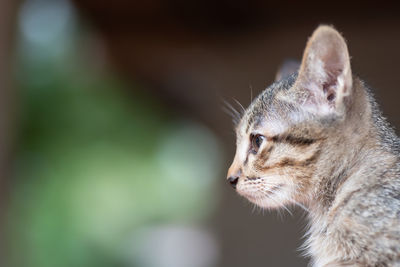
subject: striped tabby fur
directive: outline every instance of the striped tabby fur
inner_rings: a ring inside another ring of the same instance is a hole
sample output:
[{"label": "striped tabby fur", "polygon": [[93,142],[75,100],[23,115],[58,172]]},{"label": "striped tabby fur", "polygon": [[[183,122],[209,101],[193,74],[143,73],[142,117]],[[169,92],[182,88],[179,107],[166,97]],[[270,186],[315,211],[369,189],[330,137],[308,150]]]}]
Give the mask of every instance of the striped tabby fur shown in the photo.
[{"label": "striped tabby fur", "polygon": [[350,61],[346,44],[342,36],[330,26],[320,26],[309,39],[299,71],[273,84],[259,95],[246,110],[236,127],[237,147],[235,158],[228,172],[228,179],[235,187],[238,193],[262,208],[280,208],[292,204],[299,204],[309,211],[310,224],[307,241],[304,246],[311,258],[313,266],[400,266],[400,143],[398,138],[382,116],[369,90],[362,81],[351,73]]}]

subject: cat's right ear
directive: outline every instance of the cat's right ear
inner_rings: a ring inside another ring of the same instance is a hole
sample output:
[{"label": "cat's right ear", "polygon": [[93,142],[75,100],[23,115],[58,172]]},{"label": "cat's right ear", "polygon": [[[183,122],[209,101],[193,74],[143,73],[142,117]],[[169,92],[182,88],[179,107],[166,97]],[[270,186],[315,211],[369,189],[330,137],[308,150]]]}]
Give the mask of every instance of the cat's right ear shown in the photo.
[{"label": "cat's right ear", "polygon": [[327,26],[320,26],[314,32],[307,44],[303,57],[299,72],[298,78],[296,82],[296,88],[301,92],[301,100],[303,104],[310,108],[312,112],[324,115],[334,112],[342,112],[344,107],[343,100],[346,96],[351,95],[352,83],[352,76],[350,64],[350,59],[346,43],[342,36],[334,28]]}]

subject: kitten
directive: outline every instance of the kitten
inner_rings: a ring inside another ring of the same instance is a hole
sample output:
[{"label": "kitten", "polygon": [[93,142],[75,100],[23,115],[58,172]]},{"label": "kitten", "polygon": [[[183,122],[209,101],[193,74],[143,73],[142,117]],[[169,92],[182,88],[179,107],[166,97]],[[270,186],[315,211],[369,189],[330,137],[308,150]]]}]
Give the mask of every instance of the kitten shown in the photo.
[{"label": "kitten", "polygon": [[398,138],[382,116],[370,92],[363,82],[351,72],[350,59],[345,40],[336,30],[328,26],[319,26],[308,41],[299,71],[273,84],[259,95],[246,110],[236,127],[237,141],[237,148],[234,160],[228,172],[228,180],[238,193],[262,208],[279,208],[289,204],[299,204],[309,211],[310,226],[305,246],[314,266],[400,266],[400,143]]}]

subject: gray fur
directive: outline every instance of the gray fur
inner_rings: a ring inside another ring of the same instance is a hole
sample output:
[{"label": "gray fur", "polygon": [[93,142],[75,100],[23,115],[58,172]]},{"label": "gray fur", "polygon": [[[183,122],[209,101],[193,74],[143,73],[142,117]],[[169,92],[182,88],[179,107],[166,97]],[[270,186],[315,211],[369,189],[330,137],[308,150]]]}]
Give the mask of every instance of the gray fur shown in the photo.
[{"label": "gray fur", "polygon": [[[277,208],[290,204],[298,204],[305,207],[309,212],[310,225],[308,233],[308,239],[304,246],[307,255],[311,256],[313,266],[400,266],[400,141],[381,113],[371,91],[360,79],[353,75],[344,79],[352,84],[351,88],[346,86],[334,79],[329,81],[329,89],[319,92],[304,90],[303,81],[311,82],[303,76],[311,75],[308,54],[314,52],[319,42],[325,42],[324,38],[334,39],[333,49],[347,53],[347,48],[341,36],[332,28],[324,26],[315,32],[307,48],[300,72],[274,83],[257,97],[246,111],[237,127],[238,147],[234,161],[228,173],[240,173],[237,189],[239,193],[258,205],[268,208]],[[268,140],[255,155],[249,154],[246,149],[252,142],[247,140],[255,133],[265,135]],[[287,142],[274,142],[277,138],[268,137],[272,128],[276,131],[281,139],[290,136],[314,141],[305,143]],[[345,64],[325,77],[331,79],[340,76],[347,65],[340,53],[333,51],[333,59]],[[333,92],[335,97],[333,101],[327,96]]]}]

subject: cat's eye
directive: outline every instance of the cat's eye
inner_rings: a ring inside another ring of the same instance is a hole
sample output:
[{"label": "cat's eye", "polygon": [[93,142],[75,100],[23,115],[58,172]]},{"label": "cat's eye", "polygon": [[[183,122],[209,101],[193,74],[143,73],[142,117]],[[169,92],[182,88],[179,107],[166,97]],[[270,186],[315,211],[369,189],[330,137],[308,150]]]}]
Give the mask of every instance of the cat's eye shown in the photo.
[{"label": "cat's eye", "polygon": [[265,139],[266,138],[262,135],[258,134],[253,134],[250,136],[251,146],[251,150],[253,153],[257,153],[262,144]]}]

